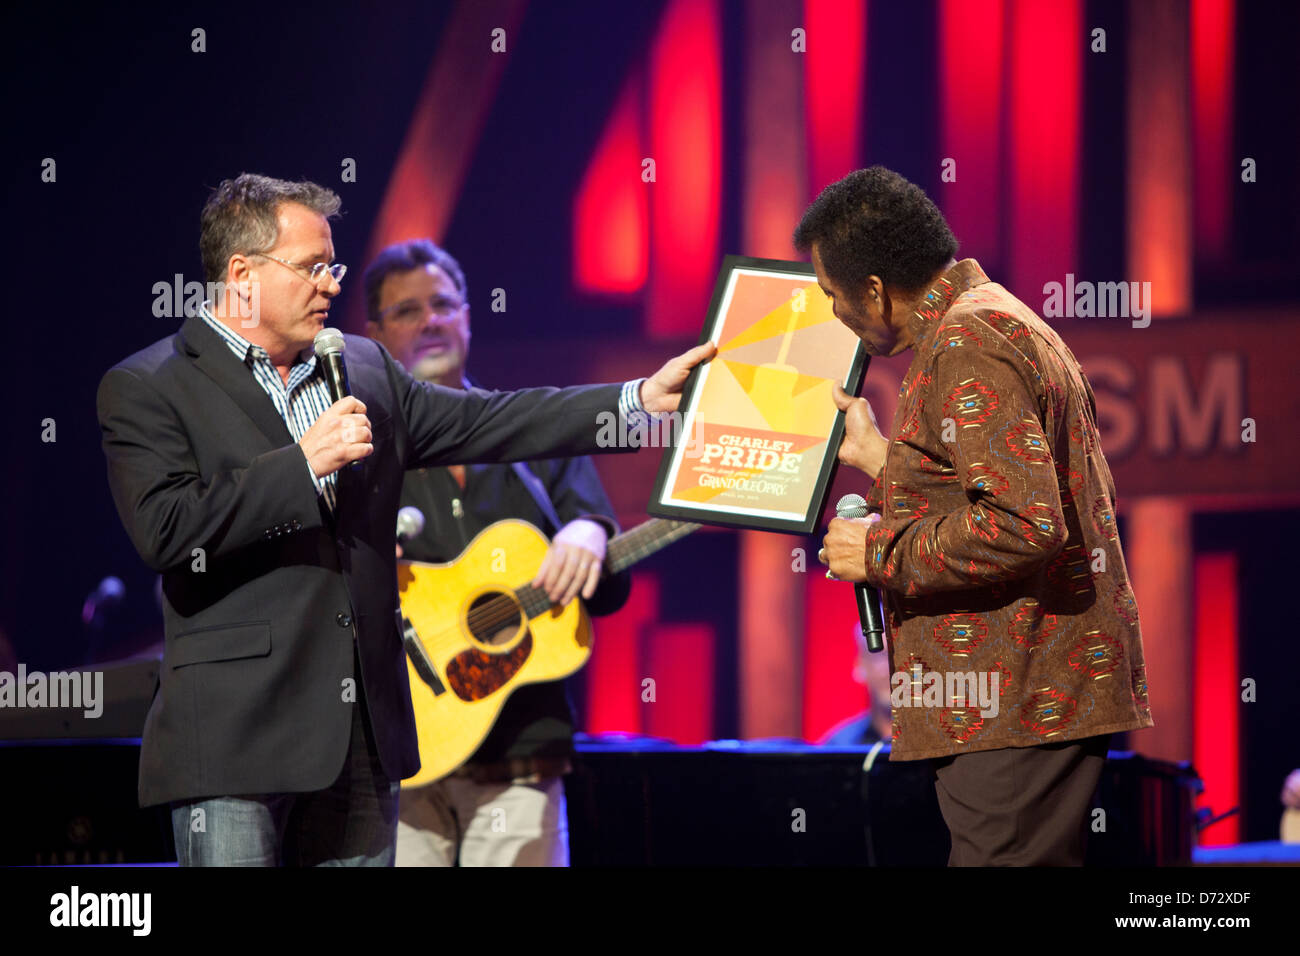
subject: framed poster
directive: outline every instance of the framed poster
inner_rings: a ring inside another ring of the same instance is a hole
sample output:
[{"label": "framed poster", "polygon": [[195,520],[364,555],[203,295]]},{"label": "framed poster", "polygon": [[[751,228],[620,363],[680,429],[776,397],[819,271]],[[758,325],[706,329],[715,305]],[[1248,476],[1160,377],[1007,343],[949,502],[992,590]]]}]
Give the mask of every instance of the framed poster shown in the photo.
[{"label": "framed poster", "polygon": [[675,440],[666,445],[648,510],[651,515],[721,525],[808,534],[815,532],[835,468],[845,420],[834,404],[832,386],[838,381],[852,396],[858,393],[869,360],[857,336],[834,317],[829,299],[822,293],[810,263],[731,256],[725,257],[699,342],[714,341],[718,356],[691,372],[674,423]]}]

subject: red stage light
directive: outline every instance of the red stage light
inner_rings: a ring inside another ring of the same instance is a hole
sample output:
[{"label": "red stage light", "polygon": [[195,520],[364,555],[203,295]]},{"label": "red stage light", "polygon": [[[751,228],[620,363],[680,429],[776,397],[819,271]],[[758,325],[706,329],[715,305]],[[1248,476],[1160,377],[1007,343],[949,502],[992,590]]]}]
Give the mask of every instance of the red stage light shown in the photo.
[{"label": "red stage light", "polygon": [[826,186],[860,167],[865,95],[867,20],[864,0],[806,0],[805,9],[808,48],[805,57],[810,200]]},{"label": "red stage light", "polygon": [[652,231],[648,331],[655,336],[696,336],[709,300],[718,264],[718,241],[721,212],[721,166],[722,132],[720,19],[716,0],[671,0],[650,54],[649,89],[649,157],[654,160],[655,181],[649,184]]},{"label": "red stage light", "polygon": [[[1239,805],[1239,714],[1241,689],[1238,668],[1238,620],[1237,559],[1234,553],[1199,554],[1195,560],[1195,630],[1193,699],[1194,766],[1204,783],[1207,804],[1218,814]],[[1240,841],[1240,816],[1233,816],[1215,824],[1200,841],[1202,845],[1225,845]]]},{"label": "red stage light", "polygon": [[652,187],[641,180],[642,159],[647,155],[640,136],[643,107],[640,77],[634,74],[627,83],[607,124],[576,197],[574,211],[574,281],[577,288],[587,292],[634,293],[646,283],[648,264],[648,190]]}]

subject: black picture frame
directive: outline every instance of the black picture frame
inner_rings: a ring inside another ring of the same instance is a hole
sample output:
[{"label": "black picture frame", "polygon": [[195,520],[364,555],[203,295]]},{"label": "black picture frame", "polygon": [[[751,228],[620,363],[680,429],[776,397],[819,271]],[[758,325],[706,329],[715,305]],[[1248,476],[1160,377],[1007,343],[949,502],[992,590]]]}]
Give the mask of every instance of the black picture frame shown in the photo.
[{"label": "black picture frame", "polygon": [[[798,518],[731,513],[708,507],[665,502],[665,494],[675,463],[683,457],[683,440],[664,448],[647,511],[652,516],[726,527],[763,530],[808,536],[816,531],[838,466],[837,452],[845,430],[844,413],[836,411],[811,495]],[[740,270],[815,277],[811,263],[733,255],[728,255],[723,259],[698,345],[714,338],[725,319],[721,306],[735,274]],[[696,394],[707,373],[707,365],[700,365],[693,370],[684,386],[679,409],[684,411],[681,438],[691,433]],[[858,339],[842,385],[852,395],[858,395],[869,364],[869,357]]]}]

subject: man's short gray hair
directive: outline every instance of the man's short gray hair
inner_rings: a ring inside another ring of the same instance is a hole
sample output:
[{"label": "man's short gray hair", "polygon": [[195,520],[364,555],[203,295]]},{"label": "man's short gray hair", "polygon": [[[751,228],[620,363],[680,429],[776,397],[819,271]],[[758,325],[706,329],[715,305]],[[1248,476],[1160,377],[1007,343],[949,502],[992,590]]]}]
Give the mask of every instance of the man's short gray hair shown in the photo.
[{"label": "man's short gray hair", "polygon": [[298,203],[328,218],[336,216],[341,208],[341,198],[331,190],[309,181],[294,182],[243,172],[238,177],[220,182],[207,201],[201,215],[200,251],[206,282],[220,282],[225,280],[230,257],[235,254],[251,254],[272,249],[278,240],[277,211],[280,204],[288,202]]}]

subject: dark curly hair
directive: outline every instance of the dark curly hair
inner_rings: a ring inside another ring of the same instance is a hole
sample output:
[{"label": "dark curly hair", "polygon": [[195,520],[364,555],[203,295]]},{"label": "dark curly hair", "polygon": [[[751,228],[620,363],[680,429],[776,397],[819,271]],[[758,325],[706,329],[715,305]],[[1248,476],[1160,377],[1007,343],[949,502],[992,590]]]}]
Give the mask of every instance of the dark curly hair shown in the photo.
[{"label": "dark curly hair", "polygon": [[794,246],[806,255],[816,242],[825,273],[837,283],[856,290],[872,275],[879,276],[884,284],[907,293],[918,293],[954,255],[959,245],[939,210],[921,188],[887,168],[875,166],[852,173],[823,189],[804,214],[793,235]]},{"label": "dark curly hair", "polygon": [[466,280],[459,264],[448,252],[427,238],[422,238],[395,243],[384,248],[367,267],[362,278],[369,320],[378,323],[381,319],[379,308],[380,293],[384,280],[393,272],[407,272],[431,263],[443,271],[454,283],[463,300],[468,300]]}]

